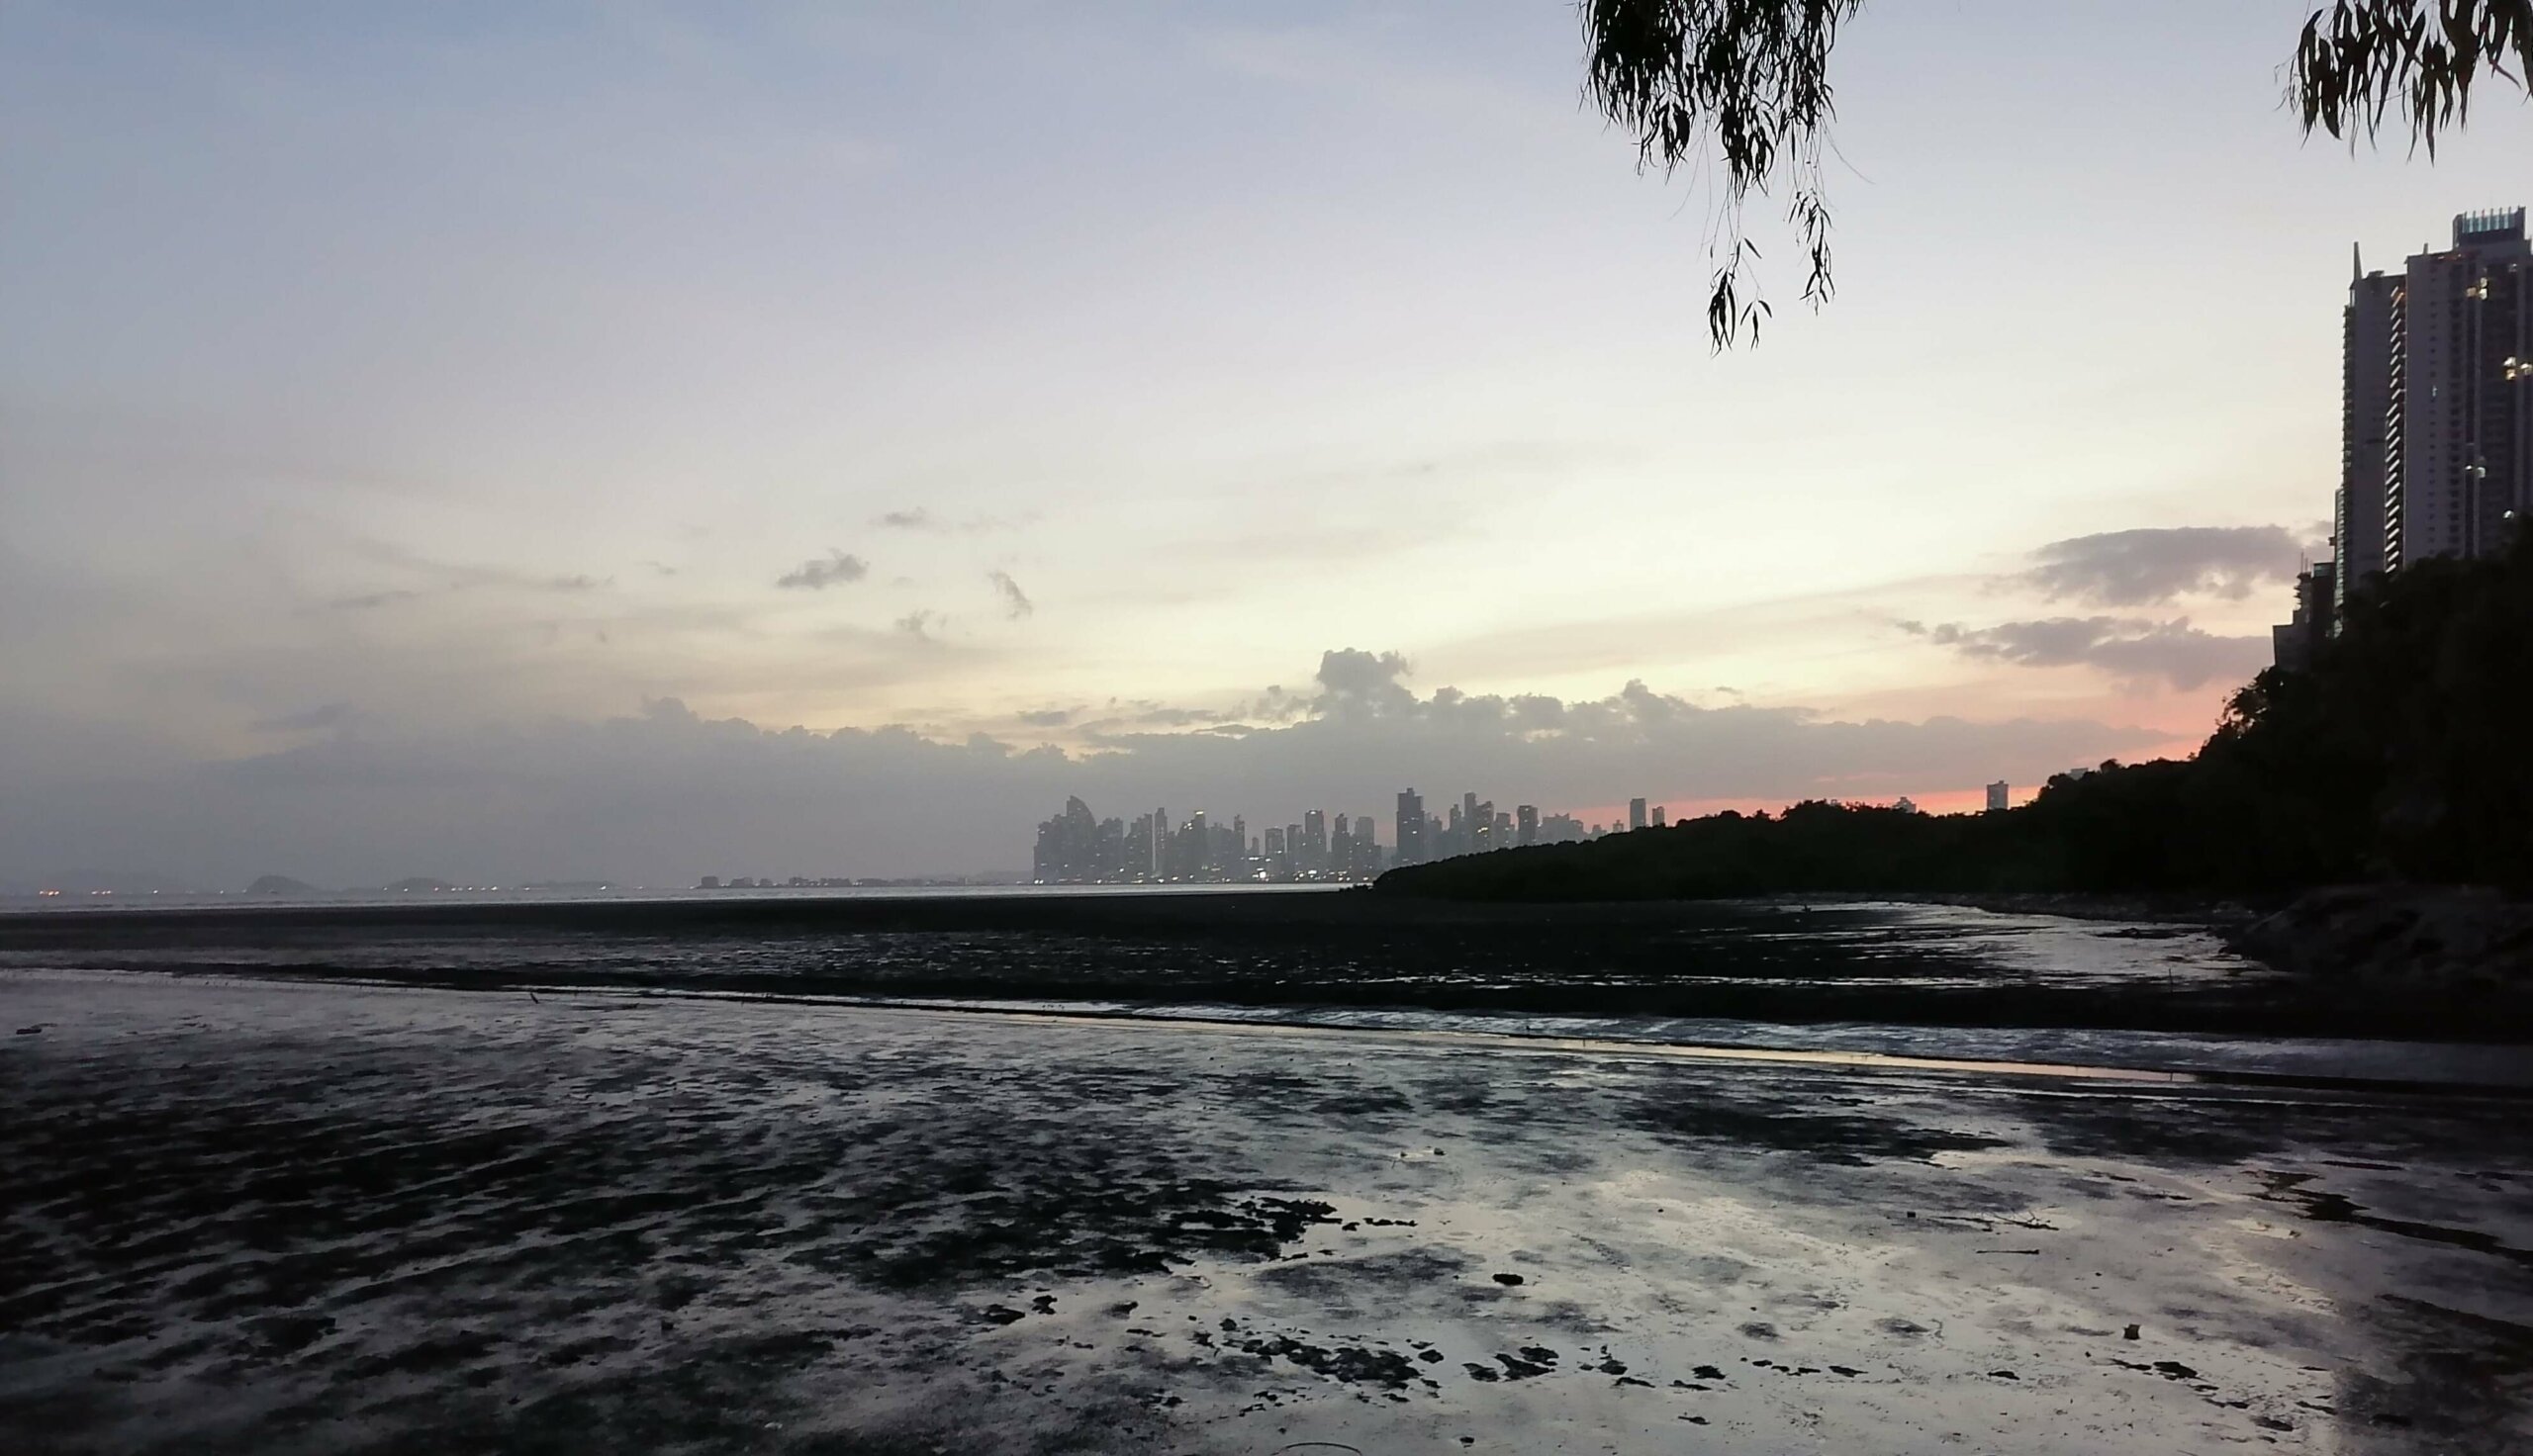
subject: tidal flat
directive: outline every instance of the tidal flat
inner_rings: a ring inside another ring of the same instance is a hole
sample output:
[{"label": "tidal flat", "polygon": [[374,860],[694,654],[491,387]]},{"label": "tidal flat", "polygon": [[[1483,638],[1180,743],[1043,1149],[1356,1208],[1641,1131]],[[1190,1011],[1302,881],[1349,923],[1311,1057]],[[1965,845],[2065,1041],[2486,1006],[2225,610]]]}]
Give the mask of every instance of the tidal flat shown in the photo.
[{"label": "tidal flat", "polygon": [[38,1452],[2508,1452],[2533,1448],[2533,1147],[2523,1098],[2508,1091],[2232,1084],[2174,1075],[1684,1058],[1657,1046],[1470,1036],[1447,1027],[1237,1025],[794,1002],[593,987],[491,990],[20,965],[0,976],[0,1448]]}]

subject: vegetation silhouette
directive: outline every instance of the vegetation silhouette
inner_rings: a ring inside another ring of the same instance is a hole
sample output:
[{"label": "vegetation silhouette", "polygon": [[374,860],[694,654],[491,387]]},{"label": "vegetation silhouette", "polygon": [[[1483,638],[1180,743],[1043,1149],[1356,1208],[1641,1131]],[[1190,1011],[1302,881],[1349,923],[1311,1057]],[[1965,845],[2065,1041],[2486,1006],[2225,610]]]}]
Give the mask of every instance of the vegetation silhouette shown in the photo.
[{"label": "vegetation silhouette", "polygon": [[[1741,210],[1748,195],[1786,189],[1787,212],[1807,254],[1803,299],[1818,309],[1831,294],[1830,225],[1820,163],[1834,106],[1827,68],[1841,28],[1859,12],[1863,0],[1582,0],[1587,96],[1609,121],[1637,138],[1641,166],[1670,172],[1718,161],[1720,197],[1707,321],[1718,351],[1756,334],[1771,310],[1749,273],[1759,251],[1742,230]],[[2440,135],[2467,124],[2473,85],[2484,76],[2498,76],[2522,90],[2533,77],[2533,0],[2339,0],[2309,14],[2289,63],[2286,101],[2308,137],[2317,130],[2351,142],[2376,137],[2389,112],[2406,126],[2411,147],[2433,154]]]},{"label": "vegetation silhouette", "polygon": [[2533,757],[2522,749],[2526,724],[2533,723],[2533,532],[2521,532],[2505,556],[2482,561],[2429,560],[2352,593],[2343,627],[2300,672],[2270,668],[2233,694],[2215,731],[2193,759],[2117,765],[2052,777],[2030,804],[1998,813],[1935,816],[1880,807],[1808,800],[1775,815],[1728,812],[1589,842],[1482,854],[1391,870],[1375,884],[1384,893],[1454,899],[1562,901],[1731,897],[1785,893],[2029,892],[2254,894],[2370,879],[2533,887]]}]

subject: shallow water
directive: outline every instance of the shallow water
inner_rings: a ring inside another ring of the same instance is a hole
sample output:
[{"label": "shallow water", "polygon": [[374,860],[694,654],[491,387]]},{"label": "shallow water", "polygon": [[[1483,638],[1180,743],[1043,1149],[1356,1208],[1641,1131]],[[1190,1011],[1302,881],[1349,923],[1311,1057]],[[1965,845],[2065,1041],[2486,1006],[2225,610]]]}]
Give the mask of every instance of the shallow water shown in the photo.
[{"label": "shallow water", "polygon": [[321,978],[543,991],[672,992],[1421,1033],[1447,1032],[1870,1056],[2058,1063],[2162,1072],[2533,1088],[2533,1036],[2489,1046],[2371,1035],[2397,1026],[2399,1009],[2367,1005],[2315,1014],[2284,979],[2235,956],[2201,927],[2006,914],[1949,906],[1865,902],[1816,906],[1766,902],[1461,916],[1348,893],[1190,894],[1170,896],[959,894],[911,901],[867,895],[460,904],[379,909],[251,907],[190,916],[128,911],[0,917],[0,969]]}]

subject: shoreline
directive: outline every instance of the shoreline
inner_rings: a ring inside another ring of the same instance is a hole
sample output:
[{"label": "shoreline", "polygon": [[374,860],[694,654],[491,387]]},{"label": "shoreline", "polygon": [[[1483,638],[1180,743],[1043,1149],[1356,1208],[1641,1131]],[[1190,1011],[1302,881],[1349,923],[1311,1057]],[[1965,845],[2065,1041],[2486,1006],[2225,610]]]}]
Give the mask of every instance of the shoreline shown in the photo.
[{"label": "shoreline", "polygon": [[2165,898],[1986,895],[1516,905],[1404,900],[1369,893],[1226,892],[1199,894],[429,904],[0,915],[0,965],[117,968],[295,978],[378,979],[465,988],[614,987],[906,1001],[1226,1006],[1244,1012],[1315,1007],[1338,1011],[1674,1019],[1756,1024],[2088,1030],[2520,1045],[2533,1042],[2533,997],[2524,987],[2457,977],[2386,997],[2375,980],[2289,973],[2243,954],[2253,907]]}]

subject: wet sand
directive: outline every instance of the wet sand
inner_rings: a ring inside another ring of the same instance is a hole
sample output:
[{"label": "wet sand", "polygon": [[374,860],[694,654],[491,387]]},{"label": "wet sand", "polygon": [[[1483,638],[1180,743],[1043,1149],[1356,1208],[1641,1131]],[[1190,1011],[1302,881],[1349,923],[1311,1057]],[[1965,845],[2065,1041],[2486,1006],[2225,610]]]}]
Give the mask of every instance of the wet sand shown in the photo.
[{"label": "wet sand", "polygon": [[2533,1158],[2524,1101],[1699,1058],[1487,1039],[1057,1020],[674,997],[478,991],[15,971],[1,988],[0,1063],[0,1449],[42,1451],[1462,1452],[2516,1451],[2533,1446]]}]

